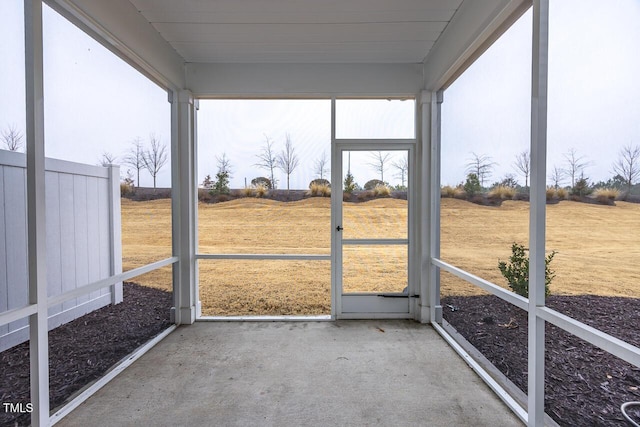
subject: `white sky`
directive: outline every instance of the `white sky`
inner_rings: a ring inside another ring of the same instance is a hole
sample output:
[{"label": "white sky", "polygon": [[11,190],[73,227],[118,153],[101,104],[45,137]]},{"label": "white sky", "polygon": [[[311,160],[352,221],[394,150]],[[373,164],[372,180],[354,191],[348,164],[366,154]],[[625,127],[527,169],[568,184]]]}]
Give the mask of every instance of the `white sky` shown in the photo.
[{"label": "white sky", "polygon": [[[612,177],[612,165],[623,145],[640,143],[640,6],[638,0],[555,0],[551,2],[548,156],[548,168],[564,165],[563,154],[572,146],[591,163],[584,174],[597,182]],[[104,150],[121,157],[135,137],[146,139],[152,132],[168,145],[170,134],[170,112],[166,93],[45,6],[45,135],[47,156],[95,164]],[[515,155],[528,148],[529,120],[531,18],[529,12],[461,77],[445,93],[443,115],[442,184],[453,184],[463,181],[470,152],[491,156],[497,164],[490,182],[516,172],[513,166]],[[234,171],[232,186],[243,186],[244,180],[268,173],[253,166],[266,134],[275,141],[278,151],[283,146],[285,133],[289,133],[302,163],[292,178],[292,188],[306,187],[312,177],[312,163],[325,151],[330,154],[329,101],[234,101],[232,108],[219,102],[202,101],[198,118],[200,147],[199,178],[215,173],[215,156],[225,152],[231,159]],[[22,1],[1,0],[0,9],[0,130],[12,124],[24,131],[24,51],[22,27]],[[357,132],[357,128],[373,132],[406,132],[407,124],[398,117],[408,117],[406,102],[397,112],[385,112],[386,121],[373,117],[376,105],[345,108],[342,114],[367,113],[379,127],[363,119],[355,121],[344,116],[346,132]],[[359,184],[377,176],[367,165],[356,166],[352,158],[352,170]],[[170,172],[168,164],[159,175],[159,186],[169,186]],[[151,177],[143,171],[141,185],[151,186]],[[390,168],[384,177],[395,184],[394,171]],[[285,185],[281,174],[280,187]]]}]

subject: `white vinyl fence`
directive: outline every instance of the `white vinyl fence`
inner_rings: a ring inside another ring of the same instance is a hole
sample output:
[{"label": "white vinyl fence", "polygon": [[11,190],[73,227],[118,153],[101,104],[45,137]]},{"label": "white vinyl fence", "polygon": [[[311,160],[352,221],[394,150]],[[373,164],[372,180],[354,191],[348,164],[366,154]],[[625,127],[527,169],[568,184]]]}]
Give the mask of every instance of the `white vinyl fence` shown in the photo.
[{"label": "white vinyl fence", "polygon": [[[111,166],[107,168],[52,159],[45,159],[47,287],[50,298],[122,272],[119,166]],[[0,312],[25,306],[28,302],[27,211],[26,186],[26,154],[0,150]],[[122,302],[122,282],[112,286],[86,294],[49,308],[49,330],[105,305]],[[28,319],[22,319],[0,327],[0,352],[28,339]]]}]

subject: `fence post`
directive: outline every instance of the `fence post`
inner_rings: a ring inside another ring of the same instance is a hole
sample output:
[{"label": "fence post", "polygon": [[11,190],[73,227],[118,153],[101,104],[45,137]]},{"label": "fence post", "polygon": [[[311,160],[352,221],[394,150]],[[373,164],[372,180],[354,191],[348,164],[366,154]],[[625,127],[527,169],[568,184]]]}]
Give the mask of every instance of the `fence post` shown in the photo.
[{"label": "fence post", "polygon": [[[110,276],[122,273],[122,251],[121,220],[120,179],[119,166],[113,165],[109,165],[109,206],[110,210],[109,215],[110,263]],[[121,281],[111,286],[111,296],[112,304],[117,304],[123,301],[123,285]]]}]

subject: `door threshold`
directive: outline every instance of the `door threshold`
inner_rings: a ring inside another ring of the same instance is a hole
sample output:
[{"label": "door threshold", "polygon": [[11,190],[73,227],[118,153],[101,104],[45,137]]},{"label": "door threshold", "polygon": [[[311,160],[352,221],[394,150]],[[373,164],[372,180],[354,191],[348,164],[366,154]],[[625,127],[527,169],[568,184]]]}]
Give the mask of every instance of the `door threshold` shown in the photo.
[{"label": "door threshold", "polygon": [[196,319],[196,321],[227,322],[310,322],[333,321],[331,315],[273,315],[275,316],[261,315],[250,316],[244,315],[246,316],[202,316]]}]

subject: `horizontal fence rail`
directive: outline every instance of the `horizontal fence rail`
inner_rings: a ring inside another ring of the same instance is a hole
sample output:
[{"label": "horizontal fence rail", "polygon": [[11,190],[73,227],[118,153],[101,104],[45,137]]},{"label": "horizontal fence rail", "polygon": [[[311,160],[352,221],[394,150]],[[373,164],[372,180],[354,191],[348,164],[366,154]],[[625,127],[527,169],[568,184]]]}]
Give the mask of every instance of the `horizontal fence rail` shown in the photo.
[{"label": "horizontal fence rail", "polygon": [[[635,366],[640,366],[640,348],[610,335],[598,329],[581,322],[548,307],[537,307],[535,315],[539,318],[554,325],[567,332]],[[436,258],[432,258],[431,263],[435,266],[452,274],[522,309],[528,312],[528,299],[506,290],[494,284]]]},{"label": "horizontal fence rail", "polygon": [[124,272],[108,278],[103,279],[73,290],[47,299],[49,307],[50,306],[61,303],[74,298],[112,285],[116,283],[122,282],[141,275],[178,262],[178,257],[172,257]]},{"label": "horizontal fence rail", "polygon": [[331,261],[331,255],[309,254],[197,254],[195,259],[204,260],[294,260],[323,261]]},{"label": "horizontal fence rail", "polygon": [[409,244],[409,239],[342,239],[342,244],[345,245],[405,245]]},{"label": "horizontal fence rail", "polygon": [[635,366],[640,366],[640,348],[634,346],[626,342],[612,336],[598,329],[585,324],[547,307],[541,307],[536,310],[536,316],[570,333]]},{"label": "horizontal fence rail", "polygon": [[37,304],[32,304],[26,306],[10,310],[0,313],[0,326],[5,325],[10,323],[27,317],[37,312]]},{"label": "horizontal fence rail", "polygon": [[431,259],[432,264],[470,283],[475,285],[512,304],[523,310],[528,311],[528,299],[514,293],[492,283],[486,280],[480,278],[463,270],[436,258]]}]

